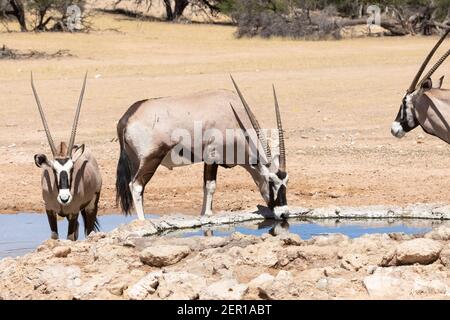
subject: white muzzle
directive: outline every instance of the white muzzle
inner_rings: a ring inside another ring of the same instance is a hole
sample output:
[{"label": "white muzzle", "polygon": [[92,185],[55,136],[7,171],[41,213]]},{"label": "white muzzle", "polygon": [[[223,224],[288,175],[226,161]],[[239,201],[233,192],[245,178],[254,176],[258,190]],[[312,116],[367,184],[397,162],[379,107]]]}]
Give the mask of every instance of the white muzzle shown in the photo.
[{"label": "white muzzle", "polygon": [[289,216],[289,208],[286,204],[286,206],[282,206],[274,207],[273,211],[274,215],[274,218],[277,220],[283,220],[288,218]]},{"label": "white muzzle", "polygon": [[64,206],[67,206],[72,200],[72,196],[69,189],[61,189],[59,192],[57,199],[60,204]]},{"label": "white muzzle", "polygon": [[404,137],[406,133],[405,132],[402,127],[400,123],[396,121],[395,120],[392,124],[391,129],[391,133],[394,137],[399,138],[400,138]]}]

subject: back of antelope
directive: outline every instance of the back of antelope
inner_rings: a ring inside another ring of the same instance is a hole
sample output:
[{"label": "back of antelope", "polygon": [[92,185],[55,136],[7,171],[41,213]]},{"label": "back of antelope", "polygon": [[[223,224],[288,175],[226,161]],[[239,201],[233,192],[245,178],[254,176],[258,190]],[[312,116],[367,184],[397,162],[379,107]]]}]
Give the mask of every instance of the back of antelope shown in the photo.
[{"label": "back of antelope", "polygon": [[80,211],[83,217],[86,235],[98,229],[97,213],[102,183],[101,176],[98,165],[94,157],[87,149],[84,144],[79,146],[74,144],[81,107],[86,85],[87,74],[86,74],[73,123],[71,135],[68,145],[62,141],[57,149],[50,132],[44,112],[34,85],[33,76],[31,76],[31,85],[52,154],[52,160],[42,153],[34,156],[35,164],[43,169],[42,178],[42,194],[51,231],[51,239],[58,239],[57,215],[68,219],[68,239],[73,241],[77,240],[79,227],[78,218]]},{"label": "back of antelope", "polygon": [[[133,207],[140,220],[144,220],[143,194],[146,186],[160,165],[172,169],[178,166],[191,164],[197,162],[204,162],[204,193],[201,215],[212,215],[213,196],[215,191],[218,167],[230,168],[240,165],[251,175],[270,211],[270,216],[279,219],[287,218],[289,214],[286,196],[288,179],[284,135],[279,107],[274,88],[273,91],[278,131],[278,147],[271,150],[256,117],[235,82],[232,80],[237,93],[225,90],[206,91],[189,95],[140,101],[131,106],[118,123],[117,132],[120,143],[120,157],[117,168],[116,189],[118,199],[125,214],[130,214]],[[240,155],[257,154],[256,161],[238,161],[239,154],[229,157],[232,150],[241,150]],[[174,156],[179,154],[190,160],[185,163],[174,162]],[[198,147],[189,142],[197,136],[196,131],[200,131],[201,136]],[[223,142],[223,137],[227,137],[230,131],[240,133]],[[208,137],[208,133],[216,132],[222,138]],[[180,136],[175,132],[184,132],[187,136]],[[253,132],[245,137],[242,133]]]}]

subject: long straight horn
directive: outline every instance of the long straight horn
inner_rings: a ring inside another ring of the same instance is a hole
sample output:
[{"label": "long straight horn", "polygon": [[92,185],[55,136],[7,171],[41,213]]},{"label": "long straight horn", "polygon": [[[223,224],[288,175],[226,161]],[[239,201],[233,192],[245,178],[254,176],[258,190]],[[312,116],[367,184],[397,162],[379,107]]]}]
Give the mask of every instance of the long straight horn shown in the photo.
[{"label": "long straight horn", "polygon": [[285,147],[284,132],[283,130],[281,117],[279,107],[278,101],[276,93],[275,87],[273,84],[273,91],[275,106],[275,110],[276,114],[278,131],[279,137],[279,149],[280,155],[279,162],[280,162],[279,166],[279,170],[283,172],[286,172],[286,156]]},{"label": "long straight horn", "polygon": [[443,35],[430,52],[422,64],[422,65],[411,84],[407,92],[412,93],[416,88],[417,84],[419,81],[426,67],[433,56],[446,37],[450,32],[450,27]]},{"label": "long straight horn", "polygon": [[33,73],[31,73],[31,85],[36,102],[38,107],[42,122],[47,138],[53,157],[55,157],[57,153],[57,151],[53,140],[48,126],[47,121],[38,96],[35,86],[34,87]]},{"label": "long straight horn", "polygon": [[68,148],[68,155],[70,156],[72,155],[72,151],[75,141],[75,140],[79,118],[81,108],[85,91],[87,76],[87,71],[84,78],[83,86],[80,95],[78,104],[75,115],[74,121],[73,123],[71,135]]},{"label": "long straight horn", "polygon": [[258,138],[262,145],[268,162],[270,163],[272,160],[271,152],[266,139],[256,118],[246,101],[236,83],[231,75],[230,74],[231,79],[236,90],[242,102],[248,116],[250,120],[254,130],[256,131]]},{"label": "long straight horn", "polygon": [[450,50],[448,50],[437,62],[428,72],[424,77],[421,82],[420,85],[426,80],[430,78],[442,64],[450,55]]}]

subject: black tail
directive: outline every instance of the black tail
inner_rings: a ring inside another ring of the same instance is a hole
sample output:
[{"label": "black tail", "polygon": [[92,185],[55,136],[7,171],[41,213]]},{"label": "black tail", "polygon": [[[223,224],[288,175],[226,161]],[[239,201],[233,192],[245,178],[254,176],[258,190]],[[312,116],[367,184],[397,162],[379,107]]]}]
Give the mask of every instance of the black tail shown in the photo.
[{"label": "black tail", "polygon": [[[89,223],[93,221],[91,221],[88,220],[87,214],[85,210],[81,210],[81,213],[84,225],[84,230],[85,236],[88,236],[90,232],[95,231],[95,232],[99,232],[100,230],[100,224],[98,220],[96,214],[95,217],[95,221],[94,219],[92,229],[94,230],[89,230]],[[97,200],[98,202],[98,199]]]},{"label": "black tail", "polygon": [[118,205],[120,201],[122,212],[126,215],[131,214],[131,210],[133,206],[133,201],[131,192],[129,188],[130,183],[132,178],[131,167],[130,161],[124,147],[123,137],[119,136],[120,144],[120,156],[117,167],[116,180],[116,204]]}]

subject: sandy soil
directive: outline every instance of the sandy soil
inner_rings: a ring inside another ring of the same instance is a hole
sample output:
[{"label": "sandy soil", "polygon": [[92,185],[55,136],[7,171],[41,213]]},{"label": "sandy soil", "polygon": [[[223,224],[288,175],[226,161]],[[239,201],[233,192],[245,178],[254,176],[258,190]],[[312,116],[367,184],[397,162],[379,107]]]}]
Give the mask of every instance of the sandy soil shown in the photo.
[{"label": "sandy soil", "polygon": [[[235,39],[233,27],[204,25],[182,25],[153,22],[134,22],[124,17],[102,14],[95,21],[96,31],[89,34],[40,34],[0,33],[0,43],[19,50],[39,50],[51,53],[64,48],[75,56],[52,60],[0,61],[0,212],[43,211],[40,189],[40,170],[33,164],[33,154],[49,152],[29,83],[30,70],[34,72],[37,85],[55,140],[68,139],[74,110],[85,70],[89,70],[90,74],[77,140],[90,148],[100,163],[104,184],[100,207],[103,213],[116,212],[114,186],[116,165],[118,157],[118,143],[114,141],[117,121],[132,103],[143,98],[185,94],[207,89],[232,88],[228,74],[233,73],[265,128],[276,125],[270,86],[273,82],[277,87],[287,134],[288,167],[290,176],[288,199],[290,204],[298,206],[397,204],[424,202],[450,202],[450,196],[446,187],[450,172],[448,164],[450,149],[446,144],[416,129],[401,141],[390,136],[390,125],[397,112],[402,96],[423,58],[437,39],[416,37],[307,42],[283,40]],[[199,214],[202,198],[202,164],[170,171],[161,167],[148,186],[145,195],[146,212],[162,213],[181,212]],[[215,199],[215,210],[235,210],[249,208],[263,202],[250,177],[239,168],[229,170],[219,169],[218,186]],[[449,68],[447,63],[436,75],[448,74]]]}]

